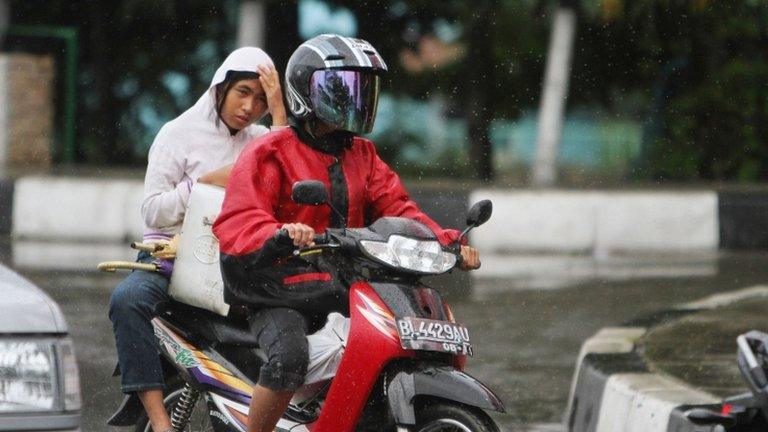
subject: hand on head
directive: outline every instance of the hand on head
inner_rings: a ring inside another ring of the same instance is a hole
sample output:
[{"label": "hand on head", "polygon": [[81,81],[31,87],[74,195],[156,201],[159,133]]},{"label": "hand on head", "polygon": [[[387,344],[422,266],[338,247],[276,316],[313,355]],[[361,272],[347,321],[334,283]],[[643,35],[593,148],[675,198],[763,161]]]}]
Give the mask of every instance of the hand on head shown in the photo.
[{"label": "hand on head", "polygon": [[236,78],[226,86],[225,94],[219,105],[219,114],[221,119],[233,132],[241,130],[260,118],[268,112],[272,113],[274,126],[287,126],[287,116],[283,102],[279,76],[273,66],[267,66],[259,65],[257,71],[249,73],[245,72],[234,72]]},{"label": "hand on head", "polygon": [[269,111],[271,113],[274,126],[283,126],[287,125],[287,117],[285,108],[283,102],[283,98],[279,76],[276,70],[273,66],[268,66],[258,65],[259,80],[264,90]]}]

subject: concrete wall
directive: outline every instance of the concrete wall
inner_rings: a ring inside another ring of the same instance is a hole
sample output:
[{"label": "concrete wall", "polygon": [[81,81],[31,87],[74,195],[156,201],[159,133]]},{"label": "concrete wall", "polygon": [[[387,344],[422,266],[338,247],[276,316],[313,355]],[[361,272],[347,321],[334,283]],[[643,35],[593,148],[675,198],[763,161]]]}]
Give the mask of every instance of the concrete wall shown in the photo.
[{"label": "concrete wall", "polygon": [[[487,255],[498,252],[531,253],[599,254],[614,252],[672,252],[714,251],[720,248],[767,248],[768,234],[764,222],[768,200],[768,194],[757,195],[752,200],[742,197],[735,199],[729,194],[725,200],[714,192],[636,192],[477,190],[468,193],[437,190],[420,190],[413,188],[413,197],[427,213],[444,226],[462,229],[468,206],[481,199],[492,199],[494,206],[493,216],[487,224],[473,231],[471,241]],[[45,240],[113,242],[140,238],[142,229],[140,209],[143,188],[141,179],[131,180],[45,176],[29,176],[0,183],[0,232],[11,232],[15,238]]]},{"label": "concrete wall", "polygon": [[142,222],[140,214],[143,186],[141,181],[105,179],[90,179],[59,177],[35,177],[23,177],[16,181],[13,202],[13,216],[12,235],[18,239],[56,240],[64,241],[122,242],[128,240],[141,240]]},{"label": "concrete wall", "polygon": [[471,193],[469,201],[474,202],[483,199],[491,199],[494,204],[494,215],[487,224],[473,233],[473,243],[484,246],[489,252],[590,252],[599,254],[616,251],[667,251],[671,252],[717,250],[719,245],[718,198],[716,192],[613,192],[591,191],[529,191],[477,190]]}]

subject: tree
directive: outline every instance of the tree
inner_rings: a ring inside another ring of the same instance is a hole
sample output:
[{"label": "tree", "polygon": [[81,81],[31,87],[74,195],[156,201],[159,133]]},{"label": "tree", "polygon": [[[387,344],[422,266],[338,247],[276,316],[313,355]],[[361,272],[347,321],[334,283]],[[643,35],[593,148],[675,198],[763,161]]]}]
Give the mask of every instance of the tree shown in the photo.
[{"label": "tree", "polygon": [[108,2],[84,0],[11,0],[11,23],[18,24],[74,26],[78,30],[80,43],[79,57],[77,138],[80,161],[116,164],[141,163],[159,126],[190,106],[207,87],[215,69],[232,47],[234,19],[227,14],[226,0],[178,0],[158,2],[151,0],[124,0]]},{"label": "tree", "polygon": [[599,2],[587,2],[585,29],[578,32],[583,35],[577,51],[580,58],[574,71],[574,97],[581,103],[595,103],[618,112],[625,111],[646,118],[642,152],[635,177],[661,180],[747,180],[768,179],[768,131],[765,126],[768,119],[768,97],[766,86],[765,48],[768,44],[768,4],[762,1],[722,2],[707,0],[676,1],[662,0],[603,0]]},{"label": "tree", "polygon": [[[534,14],[538,1],[450,0],[425,0],[406,2],[391,0],[360,2],[353,0],[334,0],[334,4],[345,6],[355,13],[359,23],[360,36],[370,41],[388,61],[392,86],[395,91],[425,97],[437,93],[444,95],[453,109],[467,119],[469,152],[475,178],[490,181],[494,176],[490,131],[491,121],[498,116],[516,116],[538,96],[542,66],[541,52],[546,44],[546,20],[539,21]],[[454,44],[462,47],[465,57],[453,63],[427,68],[416,74],[408,72],[398,60],[405,50],[418,51],[419,42],[428,37],[436,37],[447,28],[456,34]]]}]

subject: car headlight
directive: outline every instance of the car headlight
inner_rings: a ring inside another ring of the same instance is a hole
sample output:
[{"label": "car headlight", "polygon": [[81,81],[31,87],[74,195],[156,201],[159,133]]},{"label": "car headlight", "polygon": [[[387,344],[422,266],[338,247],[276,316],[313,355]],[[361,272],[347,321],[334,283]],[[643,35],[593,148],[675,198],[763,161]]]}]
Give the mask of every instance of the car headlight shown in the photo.
[{"label": "car headlight", "polygon": [[365,252],[377,260],[392,267],[399,268],[421,273],[434,274],[444,273],[454,267],[456,263],[456,257],[453,253],[444,252],[439,242],[434,240],[421,240],[395,235],[391,235],[387,242],[364,240],[359,242]]},{"label": "car headlight", "polygon": [[65,410],[69,411],[81,409],[79,377],[70,339],[57,340],[3,339],[0,342],[0,413],[15,413]]},{"label": "car headlight", "polygon": [[61,360],[61,365],[63,376],[62,382],[63,386],[63,400],[64,410],[69,411],[80,410],[82,405],[80,386],[79,372],[72,342],[69,337],[59,342],[59,349]]},{"label": "car headlight", "polygon": [[44,411],[53,409],[56,401],[57,378],[56,365],[53,346],[50,342],[35,342],[22,340],[16,341],[0,341],[0,412],[21,412]]}]

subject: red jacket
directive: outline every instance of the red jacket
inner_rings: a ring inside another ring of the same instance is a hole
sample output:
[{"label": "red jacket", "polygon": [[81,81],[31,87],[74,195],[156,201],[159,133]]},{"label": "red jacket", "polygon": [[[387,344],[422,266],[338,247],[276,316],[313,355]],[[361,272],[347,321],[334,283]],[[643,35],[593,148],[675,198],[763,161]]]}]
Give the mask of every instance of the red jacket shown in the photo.
[{"label": "red jacket", "polygon": [[311,312],[333,310],[344,301],[329,273],[321,273],[312,265],[301,260],[290,260],[283,265],[273,266],[276,259],[290,254],[291,246],[279,245],[273,240],[276,230],[286,223],[305,223],[321,234],[331,225],[331,209],[327,206],[298,205],[291,200],[292,184],[302,180],[321,180],[330,191],[330,199],[341,209],[346,208],[346,227],[363,227],[366,221],[373,221],[382,216],[402,216],[422,222],[433,230],[444,245],[458,239],[459,231],[442,229],[410,200],[398,177],[377,155],[373,143],[361,138],[354,138],[352,145],[341,152],[339,158],[317,150],[300,141],[293,129],[287,128],[260,137],[243,150],[233,169],[228,183],[221,213],[212,228],[220,242],[222,275],[224,280],[225,300],[231,304],[241,302],[267,307],[288,307]]},{"label": "red jacket", "polygon": [[[336,157],[316,150],[301,142],[291,127],[265,135],[254,141],[242,152],[233,169],[228,183],[221,213],[212,228],[219,241],[222,254],[238,256],[256,252],[284,223],[305,223],[321,234],[329,225],[331,211],[328,206],[314,206],[298,205],[291,200],[292,185],[297,181],[314,179],[322,181],[330,190],[331,183],[328,168],[337,161]],[[424,223],[436,233],[441,243],[447,244],[459,237],[456,230],[445,230],[421,211],[409,197],[398,176],[379,158],[371,141],[356,137],[351,148],[343,150],[340,157],[348,195],[347,227],[363,227],[366,220],[374,221],[381,216],[402,216]]]}]

